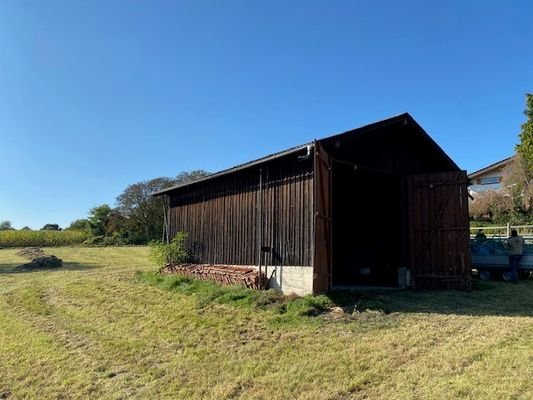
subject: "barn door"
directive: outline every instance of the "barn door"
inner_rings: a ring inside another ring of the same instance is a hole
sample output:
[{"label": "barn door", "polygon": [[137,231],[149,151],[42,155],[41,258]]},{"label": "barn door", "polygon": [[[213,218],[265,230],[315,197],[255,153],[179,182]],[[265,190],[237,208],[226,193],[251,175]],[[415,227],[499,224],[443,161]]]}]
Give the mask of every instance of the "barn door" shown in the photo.
[{"label": "barn door", "polygon": [[409,242],[411,277],[411,287],[418,289],[460,289],[469,288],[471,283],[471,274],[469,238],[468,196],[467,187],[468,181],[465,170],[452,172],[438,173],[409,176],[407,182]]},{"label": "barn door", "polygon": [[332,180],[331,161],[330,157],[317,140],[314,144],[315,151],[314,166],[314,224],[315,228],[314,247],[314,254],[313,293],[325,292],[331,288],[332,281],[331,277],[332,251],[332,218],[331,204],[332,192],[331,184]]}]

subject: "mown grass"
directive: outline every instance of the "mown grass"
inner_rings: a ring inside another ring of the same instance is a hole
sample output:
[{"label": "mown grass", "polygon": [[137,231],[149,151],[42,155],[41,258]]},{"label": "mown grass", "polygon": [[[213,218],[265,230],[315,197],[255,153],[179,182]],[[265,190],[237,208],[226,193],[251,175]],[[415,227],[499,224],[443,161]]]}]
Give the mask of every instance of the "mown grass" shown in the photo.
[{"label": "mown grass", "polygon": [[37,246],[41,247],[50,246],[62,246],[79,244],[86,240],[89,236],[88,232],[67,230],[63,231],[54,231],[46,230],[42,231],[22,230],[18,231],[14,230],[4,230],[0,232],[0,247],[20,247]]},{"label": "mown grass", "polygon": [[[0,393],[10,393],[13,398],[94,398],[117,399],[133,398],[222,399],[234,398],[259,399],[457,399],[529,399],[533,396],[533,281],[514,286],[501,282],[485,282],[472,292],[337,292],[315,298],[286,298],[271,292],[255,292],[240,288],[222,288],[207,282],[198,282],[178,277],[162,277],[153,273],[154,267],[146,261],[147,248],[53,248],[53,253],[67,262],[63,269],[32,272],[15,272],[13,268],[26,261],[16,256],[14,250],[0,250]],[[333,305],[344,308],[345,313],[323,312]]]}]

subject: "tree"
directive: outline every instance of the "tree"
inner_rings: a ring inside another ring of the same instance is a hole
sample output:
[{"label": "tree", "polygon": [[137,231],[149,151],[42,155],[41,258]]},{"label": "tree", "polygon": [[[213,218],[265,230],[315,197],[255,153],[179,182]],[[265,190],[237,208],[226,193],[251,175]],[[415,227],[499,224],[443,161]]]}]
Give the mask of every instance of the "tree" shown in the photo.
[{"label": "tree", "polygon": [[526,122],[521,126],[521,132],[519,135],[519,143],[515,146],[516,152],[513,161],[505,170],[503,181],[505,189],[509,194],[513,200],[513,207],[512,212],[516,215],[523,215],[526,220],[533,210],[533,94],[526,94],[526,109],[524,112],[527,118]]},{"label": "tree", "polygon": [[470,202],[469,209],[470,216],[475,220],[482,221],[487,221],[501,223],[506,222],[511,211],[513,202],[511,197],[505,190],[488,190],[477,194],[476,194],[474,200]]},{"label": "tree", "polygon": [[31,230],[31,228],[27,226],[22,227],[20,230],[23,231],[27,231]]},{"label": "tree", "polygon": [[65,229],[70,230],[85,231],[89,231],[91,230],[91,226],[88,220],[86,219],[78,219],[70,223],[68,228]]},{"label": "tree", "polygon": [[163,214],[164,206],[162,197],[152,197],[153,193],[177,184],[185,183],[193,181],[209,175],[207,171],[195,170],[188,172],[182,172],[175,178],[161,177],[146,181],[142,181],[128,186],[121,195],[117,196],[117,208],[123,217],[127,218],[127,230],[132,240],[146,242],[155,239],[160,239],[163,227]]},{"label": "tree", "polygon": [[106,235],[113,235],[123,237],[129,236],[128,227],[128,219],[120,213],[120,211],[116,208],[112,209],[108,216],[108,219],[105,227]]},{"label": "tree", "polygon": [[[522,214],[526,217],[533,209],[533,182],[528,177],[528,175],[523,158],[521,153],[517,153],[511,163],[503,170],[503,182],[504,190],[512,199],[512,212],[515,214]],[[525,219],[523,222],[526,223]]]},{"label": "tree", "polygon": [[194,181],[205,177],[212,174],[208,172],[203,170],[194,170],[189,172],[185,171],[178,174],[174,180],[174,184],[180,184]]},{"label": "tree", "polygon": [[93,207],[90,212],[88,219],[93,235],[98,236],[102,236],[106,234],[106,226],[109,220],[109,216],[112,210],[110,206],[105,204],[99,206]]},{"label": "tree", "polygon": [[526,109],[524,112],[527,118],[526,122],[521,127],[521,132],[519,135],[520,143],[516,145],[516,151],[521,157],[521,161],[526,174],[527,179],[530,184],[533,179],[533,94],[528,93],[526,96]]},{"label": "tree", "polygon": [[477,194],[475,199],[471,204],[470,213],[473,218],[489,219],[495,222],[509,222],[519,224],[533,223],[533,94],[526,94],[526,109],[524,113],[528,119],[521,126],[521,132],[519,136],[519,143],[515,146],[516,153],[512,160],[503,171],[503,186],[501,190],[484,192],[483,194]]},{"label": "tree", "polygon": [[157,191],[173,185],[175,182],[172,178],[161,177],[146,181],[142,181],[128,186],[121,195],[117,196],[117,201],[118,209],[123,216],[128,219],[128,230],[133,237],[138,241],[149,241],[153,239],[157,239],[160,235],[162,230],[163,210],[162,198],[153,198],[151,194]]},{"label": "tree", "polygon": [[46,224],[40,229],[43,230],[50,230],[57,231],[61,230],[58,224]]},{"label": "tree", "polygon": [[0,230],[14,230],[14,228],[12,226],[11,221],[5,220],[0,222]]}]

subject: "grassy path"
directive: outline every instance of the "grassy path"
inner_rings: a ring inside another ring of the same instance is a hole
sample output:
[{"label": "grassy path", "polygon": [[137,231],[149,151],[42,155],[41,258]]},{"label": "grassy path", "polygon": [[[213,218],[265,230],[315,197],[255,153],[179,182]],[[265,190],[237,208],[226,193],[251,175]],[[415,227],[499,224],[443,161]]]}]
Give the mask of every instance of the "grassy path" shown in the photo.
[{"label": "grassy path", "polygon": [[135,279],[135,272],[153,270],[146,260],[146,248],[64,248],[48,249],[67,263],[63,270],[15,273],[13,267],[24,262],[13,250],[0,250],[0,393],[11,393],[11,398],[104,398],[109,399],[146,398],[365,399],[481,399],[533,399],[533,281],[514,286],[499,282],[489,283],[470,293],[420,293],[398,292],[378,295],[378,300],[388,312],[364,310],[352,317],[329,320],[322,317],[302,317],[280,322],[274,309],[261,309],[208,302],[199,306],[198,297],[145,284]]}]

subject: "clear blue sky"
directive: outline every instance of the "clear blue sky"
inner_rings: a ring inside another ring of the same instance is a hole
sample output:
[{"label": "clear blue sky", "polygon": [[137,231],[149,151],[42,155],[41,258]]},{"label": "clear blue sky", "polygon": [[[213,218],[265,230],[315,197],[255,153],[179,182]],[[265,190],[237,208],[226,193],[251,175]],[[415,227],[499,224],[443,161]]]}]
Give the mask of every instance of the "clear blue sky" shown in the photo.
[{"label": "clear blue sky", "polygon": [[49,222],[64,225],[87,214],[88,209],[103,202],[113,205],[115,197],[130,183],[198,168],[215,171],[302,143],[408,111],[462,168],[472,171],[512,154],[522,122],[526,91],[533,92],[533,1],[518,1],[232,1],[144,1],[1,0],[0,13],[0,220],[9,219],[18,228],[27,225],[36,229]]}]

